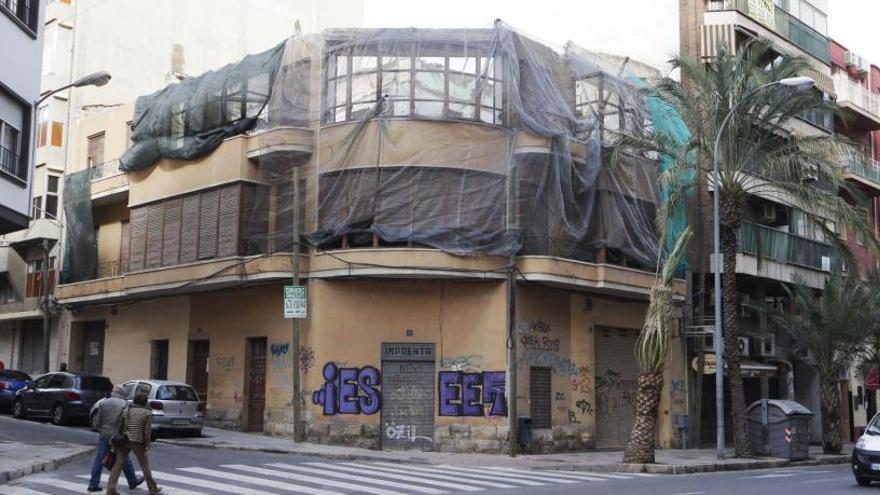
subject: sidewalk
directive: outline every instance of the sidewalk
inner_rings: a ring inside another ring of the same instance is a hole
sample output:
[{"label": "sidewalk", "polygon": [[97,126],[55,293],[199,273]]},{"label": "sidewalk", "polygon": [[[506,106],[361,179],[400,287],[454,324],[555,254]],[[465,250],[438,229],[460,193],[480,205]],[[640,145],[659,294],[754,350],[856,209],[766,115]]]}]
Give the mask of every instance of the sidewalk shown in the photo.
[{"label": "sidewalk", "polygon": [[0,484],[6,483],[12,480],[38,472],[53,470],[63,464],[94,455],[95,447],[60,442],[53,444],[30,444],[18,442],[0,442]]},{"label": "sidewalk", "polygon": [[468,466],[514,467],[520,469],[552,469],[586,471],[639,472],[671,474],[776,468],[794,466],[847,463],[850,459],[851,445],[845,446],[844,454],[830,456],[821,454],[821,447],[811,446],[811,460],[793,462],[778,458],[732,459],[717,460],[714,449],[692,450],[658,450],[656,454],[657,465],[631,465],[621,463],[622,451],[535,455],[522,455],[514,458],[501,454],[469,454],[411,451],[379,451],[350,447],[307,443],[295,444],[289,439],[205,427],[201,438],[175,438],[157,440],[162,443],[180,446],[294,454],[341,460],[361,460]]}]

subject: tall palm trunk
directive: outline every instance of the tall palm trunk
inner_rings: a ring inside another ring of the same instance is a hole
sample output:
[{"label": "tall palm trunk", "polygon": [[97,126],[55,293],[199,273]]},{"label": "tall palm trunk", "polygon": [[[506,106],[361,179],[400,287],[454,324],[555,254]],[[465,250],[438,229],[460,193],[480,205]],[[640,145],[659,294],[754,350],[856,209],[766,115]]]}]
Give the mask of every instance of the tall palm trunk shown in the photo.
[{"label": "tall palm trunk", "polygon": [[642,371],[639,376],[638,387],[638,397],[635,414],[635,418],[629,441],[624,454],[624,463],[655,463],[655,439],[657,428],[658,411],[663,383],[663,371]]},{"label": "tall palm trunk", "polygon": [[821,406],[823,437],[823,452],[826,454],[839,454],[842,448],[840,405],[840,398],[839,391],[836,379],[832,377],[821,376]]},{"label": "tall palm trunk", "polygon": [[[738,202],[721,197],[721,247],[723,255],[723,277],[722,281],[723,315],[724,358],[730,393],[729,397],[732,421],[731,427],[734,432],[735,457],[752,457],[749,441],[743,383],[741,372],[740,333],[738,325],[738,296],[736,278],[737,235],[742,219],[742,208]],[[716,411],[717,416],[723,415],[724,411]]]}]

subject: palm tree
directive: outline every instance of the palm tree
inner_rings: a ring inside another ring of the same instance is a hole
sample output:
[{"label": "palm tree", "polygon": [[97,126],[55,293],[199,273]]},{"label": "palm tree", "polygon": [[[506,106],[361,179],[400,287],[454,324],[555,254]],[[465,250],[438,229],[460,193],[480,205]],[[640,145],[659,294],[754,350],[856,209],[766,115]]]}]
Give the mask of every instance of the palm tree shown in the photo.
[{"label": "palm tree", "polygon": [[657,412],[660,401],[663,382],[663,370],[668,352],[673,296],[671,282],[682,259],[691,236],[690,228],[686,228],[678,237],[671,251],[658,267],[658,278],[650,294],[650,301],[643,329],[638,338],[635,353],[640,368],[635,417],[629,440],[624,455],[624,463],[655,463],[655,441],[657,426]]},{"label": "palm tree", "polygon": [[743,222],[747,197],[754,195],[766,195],[800,209],[810,223],[820,230],[824,238],[833,244],[845,259],[850,259],[843,242],[835,232],[834,226],[840,226],[876,250],[871,228],[862,214],[836,193],[841,189],[848,189],[842,177],[841,167],[847,152],[846,144],[829,135],[806,136],[791,133],[789,125],[809,112],[835,110],[834,106],[815,91],[797,92],[780,87],[768,88],[750,95],[755,89],[767,83],[797,76],[810,69],[809,61],[799,57],[778,56],[765,40],[755,40],[734,54],[723,46],[709,63],[678,56],[671,62],[680,72],[683,83],[665,77],[651,92],[678,110],[691,132],[689,141],[681,145],[676,157],[695,152],[698,160],[676,160],[675,166],[664,175],[680,176],[683,168],[694,167],[693,163],[711,163],[714,142],[723,119],[735,104],[740,104],[721,137],[718,184],[709,183],[707,171],[700,166],[696,171],[719,195],[723,270],[723,315],[724,349],[730,388],[730,399],[736,457],[750,457],[740,361],[736,264],[739,229]]},{"label": "palm tree", "polygon": [[873,304],[875,297],[869,285],[860,280],[857,276],[834,273],[825,282],[824,289],[818,294],[815,290],[799,285],[790,291],[794,312],[778,317],[799,347],[811,351],[820,378],[821,390],[821,410],[823,434],[823,451],[827,454],[838,454],[842,449],[839,382],[841,376],[869,348],[869,340],[874,332],[877,313]]}]

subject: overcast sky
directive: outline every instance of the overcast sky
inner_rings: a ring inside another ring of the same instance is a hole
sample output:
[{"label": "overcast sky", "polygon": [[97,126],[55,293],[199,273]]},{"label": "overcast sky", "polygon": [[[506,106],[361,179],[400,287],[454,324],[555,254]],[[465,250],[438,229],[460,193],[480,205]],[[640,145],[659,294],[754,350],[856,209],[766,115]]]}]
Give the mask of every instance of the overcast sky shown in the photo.
[{"label": "overcast sky", "polygon": [[[518,30],[548,44],[562,46],[568,39],[588,49],[629,56],[662,69],[673,53],[677,52],[679,43],[678,22],[678,0],[445,0],[428,2],[415,0],[366,0],[365,27],[488,27],[498,17]],[[831,36],[876,65],[880,65],[880,32],[876,29],[880,18],[880,0],[829,0],[829,27]]]}]

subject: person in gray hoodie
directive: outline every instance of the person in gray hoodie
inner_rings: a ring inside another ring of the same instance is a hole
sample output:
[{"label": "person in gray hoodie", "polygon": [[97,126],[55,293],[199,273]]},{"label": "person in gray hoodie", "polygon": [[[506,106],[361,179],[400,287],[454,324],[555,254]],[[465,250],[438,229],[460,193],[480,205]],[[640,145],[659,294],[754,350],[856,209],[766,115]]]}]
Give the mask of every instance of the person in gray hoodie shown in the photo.
[{"label": "person in gray hoodie", "polygon": [[[99,434],[98,450],[92,466],[90,482],[88,488],[88,492],[97,492],[102,490],[100,483],[102,468],[102,460],[110,449],[110,440],[118,431],[120,418],[127,405],[124,395],[124,391],[122,385],[115,385],[109,398],[102,399],[98,404],[93,423]],[[130,489],[134,489],[144,482],[144,478],[136,476],[133,465],[130,459],[126,457],[123,471]]]}]

